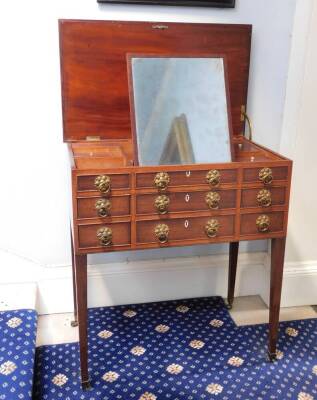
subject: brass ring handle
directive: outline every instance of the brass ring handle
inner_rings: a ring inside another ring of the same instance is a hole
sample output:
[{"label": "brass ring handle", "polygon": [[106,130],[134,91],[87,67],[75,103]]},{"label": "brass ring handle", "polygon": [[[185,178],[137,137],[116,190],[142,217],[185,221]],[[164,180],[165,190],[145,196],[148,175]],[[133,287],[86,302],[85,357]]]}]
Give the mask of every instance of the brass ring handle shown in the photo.
[{"label": "brass ring handle", "polygon": [[112,229],[108,227],[104,227],[97,230],[97,237],[102,245],[104,246],[108,246],[112,244],[112,239],[113,235],[112,233]]},{"label": "brass ring handle", "polygon": [[111,205],[111,201],[108,199],[98,199],[95,204],[95,208],[97,211],[99,216],[102,217],[108,216],[110,213]]},{"label": "brass ring handle", "polygon": [[212,219],[208,221],[205,227],[205,231],[208,237],[212,238],[216,236],[219,230],[220,226],[219,221],[216,219]]},{"label": "brass ring handle", "polygon": [[167,195],[161,195],[157,197],[156,198],[154,204],[159,214],[166,214],[168,211],[168,209],[170,201]]},{"label": "brass ring handle", "polygon": [[260,215],[256,220],[256,224],[259,232],[265,232],[269,231],[270,223],[270,218],[266,215]]},{"label": "brass ring handle", "polygon": [[210,209],[218,209],[221,198],[220,194],[216,192],[209,192],[208,194],[207,192],[205,199],[206,203]]},{"label": "brass ring handle", "polygon": [[110,192],[111,188],[111,180],[109,176],[105,175],[100,175],[96,177],[94,182],[95,186],[102,194],[106,194]]},{"label": "brass ring handle", "polygon": [[207,182],[212,186],[216,186],[219,185],[220,181],[220,172],[217,170],[211,170],[207,172],[206,178]]},{"label": "brass ring handle", "polygon": [[260,206],[261,205],[263,207],[267,207],[271,206],[272,202],[271,196],[271,192],[269,190],[263,189],[259,191],[257,196],[257,200]]},{"label": "brass ring handle", "polygon": [[163,244],[167,242],[168,240],[169,231],[169,227],[165,224],[158,224],[155,228],[154,232],[156,237],[161,244]]},{"label": "brass ring handle", "polygon": [[259,180],[263,182],[266,185],[268,185],[272,183],[273,179],[273,173],[271,168],[264,168],[259,171]]},{"label": "brass ring handle", "polygon": [[168,173],[164,172],[161,172],[157,173],[154,179],[154,184],[158,190],[166,190],[169,184],[170,180]]}]

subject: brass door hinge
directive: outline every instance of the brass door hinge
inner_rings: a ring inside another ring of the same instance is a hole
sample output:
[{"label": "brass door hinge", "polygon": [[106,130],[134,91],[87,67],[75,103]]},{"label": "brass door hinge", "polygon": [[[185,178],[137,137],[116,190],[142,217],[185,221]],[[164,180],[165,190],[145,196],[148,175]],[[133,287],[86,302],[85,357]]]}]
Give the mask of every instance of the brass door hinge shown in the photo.
[{"label": "brass door hinge", "polygon": [[156,24],[152,25],[152,28],[155,29],[163,30],[168,29],[168,25],[159,24]]},{"label": "brass door hinge", "polygon": [[101,141],[100,136],[86,136],[86,141],[100,141],[100,139]]},{"label": "brass door hinge", "polygon": [[[243,122],[245,122],[246,121],[248,125],[249,131],[249,140],[253,141],[252,140],[252,124],[250,119],[247,113],[246,112],[246,107],[247,106],[243,105],[241,107],[240,121]],[[245,137],[245,126],[244,128],[244,132],[242,133]]]}]

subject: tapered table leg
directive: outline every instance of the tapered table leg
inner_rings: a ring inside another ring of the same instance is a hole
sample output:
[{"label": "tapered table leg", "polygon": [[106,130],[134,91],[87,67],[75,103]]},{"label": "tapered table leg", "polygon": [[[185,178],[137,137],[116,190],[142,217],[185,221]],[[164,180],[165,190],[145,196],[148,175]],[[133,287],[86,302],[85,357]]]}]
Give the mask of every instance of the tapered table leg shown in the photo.
[{"label": "tapered table leg", "polygon": [[76,282],[77,292],[78,321],[79,327],[79,334],[80,356],[81,378],[81,382],[83,389],[88,389],[90,386],[88,370],[88,346],[87,323],[87,255],[75,255]]},{"label": "tapered table leg", "polygon": [[71,326],[73,327],[77,327],[78,325],[78,321],[77,302],[77,297],[76,278],[75,258],[74,252],[73,237],[72,232],[72,228],[70,229],[71,239],[71,247],[72,267],[72,273],[73,293],[74,313],[74,318],[72,322],[71,320]]},{"label": "tapered table leg", "polygon": [[269,322],[269,339],[268,354],[271,361],[276,360],[276,355],[278,335],[279,316],[283,274],[284,261],[285,247],[286,238],[279,239],[272,239],[271,244],[271,267],[270,290],[270,299]]},{"label": "tapered table leg", "polygon": [[227,305],[228,309],[231,309],[233,304],[234,298],[234,294],[236,277],[237,265],[239,246],[239,242],[233,242],[229,244],[229,267],[228,282],[228,286]]}]

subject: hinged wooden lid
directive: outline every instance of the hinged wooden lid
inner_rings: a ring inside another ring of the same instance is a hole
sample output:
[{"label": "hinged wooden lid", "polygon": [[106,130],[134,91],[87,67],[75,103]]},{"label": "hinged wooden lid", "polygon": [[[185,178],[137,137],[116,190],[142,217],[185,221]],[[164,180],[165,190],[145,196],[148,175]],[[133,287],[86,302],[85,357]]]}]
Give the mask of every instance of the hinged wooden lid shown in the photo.
[{"label": "hinged wooden lid", "polygon": [[243,130],[244,123],[241,119],[241,106],[246,104],[248,83],[252,25],[244,25],[135,22],[72,20],[59,20],[61,64],[64,141],[75,141],[84,140],[88,137],[98,137],[102,139],[131,138],[131,128],[126,53],[175,54],[223,54],[227,55],[229,86],[232,112],[233,130],[235,135],[240,135]]}]

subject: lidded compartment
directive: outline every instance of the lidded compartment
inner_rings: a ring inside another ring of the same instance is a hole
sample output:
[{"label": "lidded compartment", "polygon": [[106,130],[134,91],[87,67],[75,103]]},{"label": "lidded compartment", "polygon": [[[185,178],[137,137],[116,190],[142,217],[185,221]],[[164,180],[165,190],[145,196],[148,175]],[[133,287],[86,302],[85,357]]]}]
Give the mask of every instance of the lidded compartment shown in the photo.
[{"label": "lidded compartment", "polygon": [[76,167],[80,169],[100,168],[114,166],[131,166],[135,160],[132,140],[127,61],[127,53],[164,55],[165,54],[200,56],[204,54],[222,55],[226,58],[228,81],[230,96],[230,108],[234,136],[239,138],[244,129],[244,122],[241,118],[241,107],[246,105],[247,94],[252,26],[247,25],[199,24],[140,22],[69,20],[59,20],[61,63],[64,141],[71,143],[72,150]]}]

